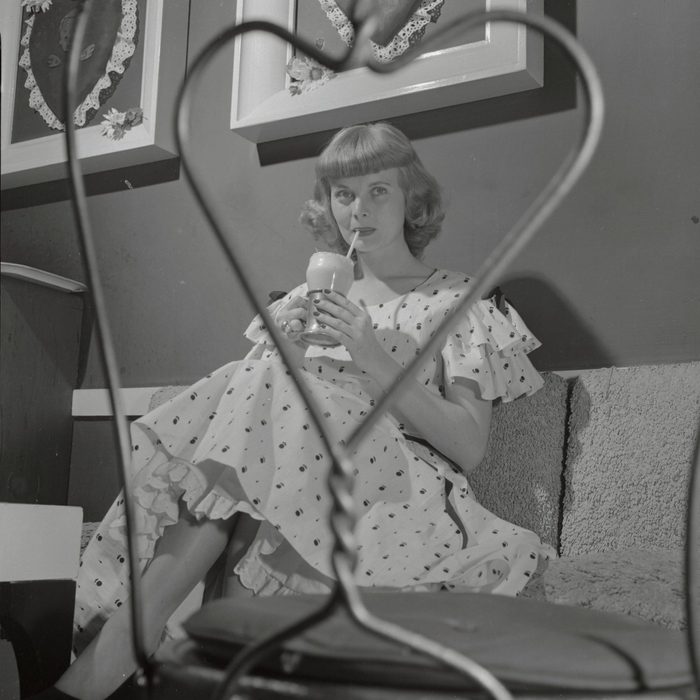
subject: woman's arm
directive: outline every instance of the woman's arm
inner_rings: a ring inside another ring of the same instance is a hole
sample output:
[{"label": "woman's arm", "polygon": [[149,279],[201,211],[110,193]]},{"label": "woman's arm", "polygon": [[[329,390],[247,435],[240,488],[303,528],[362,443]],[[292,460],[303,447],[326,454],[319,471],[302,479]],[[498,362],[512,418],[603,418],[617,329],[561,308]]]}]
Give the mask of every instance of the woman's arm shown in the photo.
[{"label": "woman's arm", "polygon": [[[445,398],[439,396],[417,381],[411,379],[404,388],[400,389],[396,399],[392,401],[392,413],[401,421],[420,428],[422,435],[438,450],[468,473],[477,467],[484,458],[489,434],[492,406],[492,402],[478,398],[476,382],[468,380],[458,381],[445,386]],[[385,359],[379,358],[367,372],[371,376],[381,393],[387,392],[403,371],[402,367],[382,349]]]},{"label": "woman's arm", "polygon": [[[398,418],[418,427],[434,447],[469,473],[483,460],[488,439],[492,403],[478,398],[475,383],[465,380],[447,385],[445,398],[438,396],[413,379],[400,391],[393,403],[393,412]],[[404,369],[382,347],[373,331],[371,318],[366,309],[362,309],[335,292],[331,292],[317,306],[318,319],[327,325],[327,332],[345,346],[357,366],[373,380],[379,392],[386,393]]]}]

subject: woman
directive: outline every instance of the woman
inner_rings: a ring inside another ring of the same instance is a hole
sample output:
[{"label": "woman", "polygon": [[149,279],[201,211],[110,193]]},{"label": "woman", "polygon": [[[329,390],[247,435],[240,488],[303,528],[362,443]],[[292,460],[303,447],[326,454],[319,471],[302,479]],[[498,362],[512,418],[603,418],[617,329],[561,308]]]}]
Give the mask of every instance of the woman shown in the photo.
[{"label": "woman", "polygon": [[[245,333],[255,345],[244,361],[226,365],[133,425],[134,479],[147,634],[151,648],[156,649],[169,616],[193,586],[222,558],[221,592],[225,595],[324,592],[333,584],[329,555],[333,540],[326,521],[331,501],[325,484],[331,462],[263,324],[256,318]],[[424,358],[423,365],[354,453],[360,550],[356,578],[360,586],[413,590],[449,589],[518,594],[550,550],[532,533],[499,519],[475,502],[465,475],[481,463],[487,445],[492,399],[510,400],[537,390],[543,382],[525,356],[539,344],[511,308],[503,316],[490,301],[478,302],[449,333],[440,350]],[[312,311],[339,345],[330,349],[304,345],[301,338],[307,313],[306,286],[302,284],[270,307],[271,316],[290,341],[294,359],[327,420],[332,440],[345,440],[435,332],[441,322],[466,291],[469,279],[460,273],[435,269],[421,260],[424,247],[438,234],[443,217],[439,188],[403,134],[385,123],[341,129],[318,159],[315,198],[308,203],[301,220],[333,249],[344,252],[357,233],[355,279],[347,298],[329,290]],[[106,698],[134,669],[129,640],[124,522],[122,501],[118,498],[85,553],[78,585],[76,612],[77,648],[92,640],[56,686],[64,693],[83,698]]]}]

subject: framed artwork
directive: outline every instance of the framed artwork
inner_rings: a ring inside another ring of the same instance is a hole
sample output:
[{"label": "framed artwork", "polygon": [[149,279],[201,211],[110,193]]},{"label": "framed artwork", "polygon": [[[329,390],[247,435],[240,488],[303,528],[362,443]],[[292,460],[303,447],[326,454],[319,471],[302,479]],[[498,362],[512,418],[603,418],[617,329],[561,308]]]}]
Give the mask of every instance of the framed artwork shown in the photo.
[{"label": "framed artwork", "polygon": [[[176,154],[172,123],[172,110],[179,85],[185,73],[189,0],[104,0],[96,4],[94,16],[89,20],[85,44],[81,52],[81,68],[78,87],[80,104],[74,115],[77,148],[86,174],[95,173],[173,158]],[[2,126],[0,142],[2,153],[1,179],[3,190],[64,179],[67,175],[63,120],[61,107],[64,63],[76,10],[74,1],[57,0],[41,3],[34,9],[22,7],[21,0],[7,0],[0,5],[0,25],[2,32]]]},{"label": "framed artwork", "polygon": [[[352,123],[389,118],[538,88],[543,85],[543,41],[540,34],[521,25],[506,23],[491,23],[484,28],[473,31],[419,57],[408,66],[388,75],[378,75],[365,68],[351,69],[335,75],[294,54],[291,46],[266,32],[252,32],[238,37],[235,45],[230,129],[251,141],[258,143],[327,130]],[[352,38],[352,29],[343,11],[347,3],[340,0],[237,0],[236,22],[260,19],[275,22],[303,36],[330,53],[344,48]],[[424,0],[414,4],[414,13],[398,34],[403,40],[396,45],[379,37],[373,48],[378,60],[387,60],[436,29],[446,25],[458,13],[474,10],[500,8],[543,14],[543,0]]]}]

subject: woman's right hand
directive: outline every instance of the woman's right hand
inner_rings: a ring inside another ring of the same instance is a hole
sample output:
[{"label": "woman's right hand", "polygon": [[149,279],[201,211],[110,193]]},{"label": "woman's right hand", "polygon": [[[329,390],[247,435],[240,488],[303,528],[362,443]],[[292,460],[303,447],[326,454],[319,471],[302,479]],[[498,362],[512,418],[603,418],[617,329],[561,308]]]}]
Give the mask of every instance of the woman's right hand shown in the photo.
[{"label": "woman's right hand", "polygon": [[293,296],[288,302],[281,306],[275,315],[275,322],[282,332],[292,341],[296,341],[304,330],[307,313],[308,298],[300,296]]}]

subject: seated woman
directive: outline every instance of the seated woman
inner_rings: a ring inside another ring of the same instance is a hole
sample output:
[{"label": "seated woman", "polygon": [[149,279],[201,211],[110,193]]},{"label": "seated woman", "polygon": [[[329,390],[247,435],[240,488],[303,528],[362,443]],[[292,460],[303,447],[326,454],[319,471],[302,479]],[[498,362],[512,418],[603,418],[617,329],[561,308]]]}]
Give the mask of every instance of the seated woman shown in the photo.
[{"label": "seated woman", "polygon": [[[271,595],[329,591],[333,581],[330,557],[333,538],[327,521],[331,502],[326,483],[331,461],[264,325],[256,318],[245,333],[255,345],[243,362],[229,363],[132,425],[133,466],[146,633],[154,651],[170,614],[219,559],[223,561],[221,594]],[[354,453],[359,550],[357,585],[392,589],[478,591],[516,595],[551,551],[535,534],[499,519],[476,502],[466,476],[485,456],[493,399],[509,401],[537,390],[543,382],[525,355],[539,344],[511,307],[503,314],[489,301],[480,301],[462,317],[437,352],[425,357],[420,369]],[[307,203],[302,221],[333,250],[344,252],[356,234],[355,279],[347,298],[328,290],[312,312],[338,344],[335,348],[308,346],[300,339],[308,311],[304,283],[270,306],[272,318],[287,337],[306,384],[320,406],[334,441],[345,440],[421,349],[468,288],[469,278],[462,273],[434,268],[421,259],[425,247],[438,234],[443,217],[439,188],[404,135],[386,123],[343,128],[318,159],[315,198]],[[75,623],[78,658],[55,686],[64,694],[91,699],[107,697],[136,668],[129,641],[128,588],[123,500],[117,499],[84,554],[78,585]]]}]

